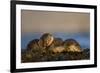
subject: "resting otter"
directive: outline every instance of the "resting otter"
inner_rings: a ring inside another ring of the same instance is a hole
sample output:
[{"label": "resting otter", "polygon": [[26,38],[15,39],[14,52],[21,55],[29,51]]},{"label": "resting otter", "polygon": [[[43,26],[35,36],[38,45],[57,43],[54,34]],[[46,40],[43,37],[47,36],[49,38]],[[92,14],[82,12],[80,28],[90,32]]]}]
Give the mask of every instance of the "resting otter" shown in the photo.
[{"label": "resting otter", "polygon": [[61,53],[65,51],[65,48],[63,46],[60,46],[56,47],[49,49],[49,51],[55,54],[57,53]]},{"label": "resting otter", "polygon": [[82,51],[81,48],[80,44],[75,40],[73,39],[69,39],[65,40],[63,44],[66,50],[66,51],[71,52],[81,52]]},{"label": "resting otter", "polygon": [[54,40],[51,45],[52,46],[56,47],[57,46],[62,46],[63,42],[64,41],[60,38],[54,38]]},{"label": "resting otter", "polygon": [[[31,51],[35,53],[36,52],[43,53],[47,53],[45,52],[49,49],[46,48],[50,48],[49,47],[52,43],[54,39],[52,35],[48,33],[43,34],[40,38],[41,39],[35,39],[29,42],[27,46],[27,51]],[[47,50],[46,51],[46,49],[47,49]]]},{"label": "resting otter", "polygon": [[73,39],[68,39],[64,41],[62,45],[58,46],[56,46],[50,49],[51,52],[56,53],[69,52],[81,52],[81,50],[82,52],[81,47],[77,41]]},{"label": "resting otter", "polygon": [[50,33],[46,33],[44,34],[40,37],[39,44],[40,45],[45,48],[51,45],[54,39],[54,38]]},{"label": "resting otter", "polygon": [[30,41],[27,46],[27,50],[34,49],[40,48],[39,47],[39,43],[38,45],[39,40],[37,39],[33,39],[35,40]]}]

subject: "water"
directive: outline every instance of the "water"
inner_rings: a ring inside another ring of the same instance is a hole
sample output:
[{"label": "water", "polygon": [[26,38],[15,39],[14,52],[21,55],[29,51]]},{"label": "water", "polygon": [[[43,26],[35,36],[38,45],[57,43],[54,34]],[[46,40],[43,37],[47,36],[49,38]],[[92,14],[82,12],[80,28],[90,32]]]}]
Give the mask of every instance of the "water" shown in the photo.
[{"label": "water", "polygon": [[[62,38],[63,40],[63,41],[67,39],[74,39],[78,42],[80,42],[78,43],[82,46],[81,47],[85,49],[86,48],[90,48],[90,36],[89,32],[79,33],[63,33],[57,32],[55,33],[51,33],[54,37],[58,38]],[[39,39],[42,35],[41,33],[26,33],[28,34],[21,35],[21,48],[24,49],[25,49],[27,45],[31,40],[35,39]]]}]

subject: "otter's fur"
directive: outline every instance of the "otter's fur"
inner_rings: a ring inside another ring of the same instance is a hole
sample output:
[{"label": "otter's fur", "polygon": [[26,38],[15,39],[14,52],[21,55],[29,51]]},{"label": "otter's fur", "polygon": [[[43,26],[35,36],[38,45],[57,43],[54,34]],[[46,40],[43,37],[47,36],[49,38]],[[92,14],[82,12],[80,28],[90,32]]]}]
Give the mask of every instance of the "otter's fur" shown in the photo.
[{"label": "otter's fur", "polygon": [[66,50],[66,51],[71,52],[81,52],[82,51],[81,48],[80,44],[75,40],[73,39],[69,39],[65,40],[63,44]]},{"label": "otter's fur", "polygon": [[28,51],[30,49],[35,49],[39,48],[38,44],[39,46],[38,42],[40,41],[37,39],[33,39],[35,40],[30,41],[28,45],[27,46]]},{"label": "otter's fur", "polygon": [[51,45],[54,39],[54,38],[50,33],[46,33],[41,36],[39,42],[41,46],[42,44],[42,47],[47,47]]},{"label": "otter's fur", "polygon": [[65,48],[63,46],[60,46],[52,48],[49,50],[53,53],[60,53],[65,51]]}]

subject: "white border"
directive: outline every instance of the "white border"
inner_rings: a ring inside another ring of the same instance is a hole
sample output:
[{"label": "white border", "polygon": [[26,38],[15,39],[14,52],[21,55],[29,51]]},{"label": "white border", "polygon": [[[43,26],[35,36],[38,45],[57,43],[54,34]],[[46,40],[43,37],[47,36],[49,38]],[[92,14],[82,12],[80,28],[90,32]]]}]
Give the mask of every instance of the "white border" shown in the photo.
[{"label": "white border", "polygon": [[[31,5],[33,6],[29,5],[16,5],[16,69],[28,68],[32,68],[47,67],[62,66],[66,66],[79,65],[94,64],[94,10],[92,9],[76,8],[64,7],[57,7],[43,6],[39,6]],[[21,9],[30,10],[35,10],[50,11],[56,11],[71,12],[79,12],[90,13],[90,60],[82,60],[78,61],[80,60],[76,61],[63,61],[57,62],[59,61],[55,62],[45,62],[31,63],[21,63]]]}]

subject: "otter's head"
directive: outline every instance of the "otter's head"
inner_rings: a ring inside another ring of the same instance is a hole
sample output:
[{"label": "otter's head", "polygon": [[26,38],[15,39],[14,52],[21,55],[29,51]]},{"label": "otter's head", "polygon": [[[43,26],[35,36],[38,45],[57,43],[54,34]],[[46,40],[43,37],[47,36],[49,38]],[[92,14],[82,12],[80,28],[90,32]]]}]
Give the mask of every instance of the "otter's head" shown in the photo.
[{"label": "otter's head", "polygon": [[43,34],[40,38],[40,42],[43,47],[47,47],[51,45],[54,39],[54,38],[50,33],[47,33]]}]

